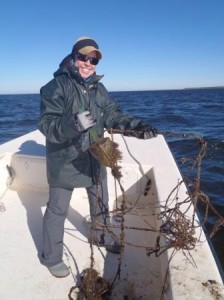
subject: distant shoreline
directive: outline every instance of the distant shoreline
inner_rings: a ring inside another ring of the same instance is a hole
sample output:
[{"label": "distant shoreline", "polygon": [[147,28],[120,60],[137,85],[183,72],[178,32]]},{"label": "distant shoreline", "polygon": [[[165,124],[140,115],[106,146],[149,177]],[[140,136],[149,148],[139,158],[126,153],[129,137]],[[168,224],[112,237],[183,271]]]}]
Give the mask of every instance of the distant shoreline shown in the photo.
[{"label": "distant shoreline", "polygon": [[[111,90],[113,91],[108,90],[109,93],[126,92],[146,92],[165,91],[173,91],[190,90],[195,90],[212,89],[224,89],[224,86],[213,86],[209,87],[197,87],[179,88],[162,89],[138,90],[117,90],[119,91]],[[1,94],[0,92],[0,96],[8,95],[6,96],[13,95],[36,95],[40,93],[17,93]]]},{"label": "distant shoreline", "polygon": [[184,88],[181,90],[195,89],[224,89],[224,86],[215,86],[213,87],[194,87]]}]

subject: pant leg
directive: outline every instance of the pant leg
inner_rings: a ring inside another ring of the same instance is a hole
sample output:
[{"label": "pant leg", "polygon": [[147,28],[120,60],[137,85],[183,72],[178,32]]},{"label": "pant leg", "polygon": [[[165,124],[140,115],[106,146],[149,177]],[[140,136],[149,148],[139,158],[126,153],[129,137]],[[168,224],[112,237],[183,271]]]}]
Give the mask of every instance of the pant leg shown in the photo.
[{"label": "pant leg", "polygon": [[88,196],[90,208],[90,213],[92,224],[95,224],[95,221],[99,221],[100,223],[105,224],[110,221],[109,220],[109,208],[108,203],[109,199],[108,195],[107,178],[105,178],[100,184],[91,186],[92,187],[86,188]]},{"label": "pant leg", "polygon": [[43,226],[43,237],[44,241],[42,260],[43,264],[47,266],[52,266],[61,262],[62,261],[63,251],[64,224],[68,212],[72,191],[70,190],[59,188],[50,188],[49,193],[49,199],[46,210],[44,215]]}]

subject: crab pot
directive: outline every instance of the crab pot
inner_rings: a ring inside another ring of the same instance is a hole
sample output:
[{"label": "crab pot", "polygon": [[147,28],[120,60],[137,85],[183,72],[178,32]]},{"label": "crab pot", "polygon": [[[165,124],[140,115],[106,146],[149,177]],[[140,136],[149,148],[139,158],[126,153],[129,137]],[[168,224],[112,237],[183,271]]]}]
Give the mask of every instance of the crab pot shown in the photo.
[{"label": "crab pot", "polygon": [[95,143],[93,143],[90,147],[90,151],[95,158],[102,164],[107,167],[113,168],[122,157],[121,153],[118,148],[118,144],[110,140],[111,139],[107,137],[99,140]]}]

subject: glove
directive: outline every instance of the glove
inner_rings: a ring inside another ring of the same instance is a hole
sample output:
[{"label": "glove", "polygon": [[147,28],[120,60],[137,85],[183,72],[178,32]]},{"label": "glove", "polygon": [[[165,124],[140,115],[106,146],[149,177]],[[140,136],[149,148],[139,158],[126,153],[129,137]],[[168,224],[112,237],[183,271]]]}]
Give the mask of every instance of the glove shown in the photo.
[{"label": "glove", "polygon": [[96,124],[96,122],[91,115],[89,111],[83,111],[85,112],[78,113],[76,116],[77,127],[79,131],[84,131],[92,127]]},{"label": "glove", "polygon": [[137,127],[134,130],[136,131],[136,135],[135,136],[140,139],[149,139],[157,136],[158,133],[156,129],[152,127],[151,127],[148,125],[141,125]]},{"label": "glove", "polygon": [[150,128],[145,129],[143,133],[144,137],[144,139],[148,139],[151,138],[156,137],[158,133],[156,129],[152,127],[148,127]]}]

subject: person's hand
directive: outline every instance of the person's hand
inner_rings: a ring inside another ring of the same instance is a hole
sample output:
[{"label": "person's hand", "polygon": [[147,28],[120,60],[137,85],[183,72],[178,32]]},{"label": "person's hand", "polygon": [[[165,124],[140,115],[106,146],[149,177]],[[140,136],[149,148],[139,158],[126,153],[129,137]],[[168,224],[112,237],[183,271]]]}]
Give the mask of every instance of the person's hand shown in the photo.
[{"label": "person's hand", "polygon": [[143,138],[145,139],[149,139],[157,136],[157,132],[158,133],[156,129],[152,127],[150,127],[146,128],[143,132]]},{"label": "person's hand", "polygon": [[96,124],[95,120],[94,120],[89,111],[83,111],[85,112],[78,113],[76,116],[77,123],[79,131],[84,131],[92,127]]},{"label": "person's hand", "polygon": [[146,124],[147,125],[141,125],[136,128],[135,129],[136,133],[136,137],[140,139],[149,139],[157,136],[158,132],[157,131],[154,127],[150,127],[150,126]]}]

